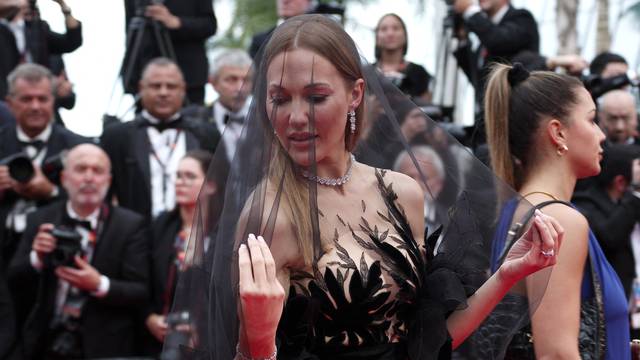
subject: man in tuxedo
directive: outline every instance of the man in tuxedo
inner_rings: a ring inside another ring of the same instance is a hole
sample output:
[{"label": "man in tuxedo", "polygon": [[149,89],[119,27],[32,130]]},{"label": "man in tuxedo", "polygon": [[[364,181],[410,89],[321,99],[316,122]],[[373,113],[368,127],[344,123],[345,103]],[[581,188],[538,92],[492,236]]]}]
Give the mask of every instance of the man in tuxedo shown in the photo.
[{"label": "man in tuxedo", "polygon": [[[134,61],[134,69],[130,80],[125,86],[129,92],[135,92],[135,88],[141,76],[141,71],[151,59],[160,56],[174,58],[184,75],[187,86],[187,98],[191,104],[203,105],[205,92],[204,87],[207,81],[208,67],[205,45],[208,38],[214,35],[217,29],[217,22],[213,9],[211,0],[168,0],[160,1],[124,0],[128,36],[135,37],[144,26],[144,34],[141,45],[137,54],[132,54],[135,45],[131,43],[127,44],[125,62]],[[172,48],[165,51],[159,47],[165,44]],[[159,34],[160,38],[155,37]]]},{"label": "man in tuxedo", "polygon": [[[459,33],[459,48],[454,53],[459,65],[466,75],[476,91],[477,104],[480,105],[491,64],[495,62],[509,63],[514,56],[523,51],[539,52],[539,36],[536,22],[531,13],[524,9],[516,9],[511,6],[509,0],[480,0],[478,5],[474,0],[455,0],[454,5],[455,12],[463,17],[464,30]],[[476,34],[480,41],[478,48],[474,50],[467,36],[468,32]]]},{"label": "man in tuxedo", "polygon": [[69,151],[61,177],[62,184],[69,195],[69,199],[51,204],[29,215],[27,229],[9,269],[10,281],[14,288],[29,284],[38,289],[35,299],[24,294],[19,307],[30,307],[23,329],[23,341],[26,358],[71,359],[133,356],[134,347],[133,333],[136,325],[132,312],[146,302],[148,294],[148,231],[143,217],[131,211],[106,204],[104,200],[111,180],[111,171],[109,159],[102,149],[92,144],[80,144]]},{"label": "man in tuxedo", "polygon": [[220,137],[214,125],[206,123],[181,115],[181,109],[185,94],[185,83],[180,70],[174,62],[165,58],[158,58],[151,61],[143,72],[139,87],[139,92],[143,109],[133,121],[110,126],[106,129],[101,138],[101,144],[111,159],[114,177],[111,187],[111,193],[117,200],[119,205],[138,212],[150,220],[161,212],[173,209],[175,205],[174,183],[178,163],[188,150],[200,148],[213,152]]},{"label": "man in tuxedo", "polygon": [[[277,13],[279,18],[283,21],[289,18],[307,13],[311,9],[312,5],[311,0],[276,0]],[[263,45],[267,43],[276,27],[275,25],[273,27],[263,32],[257,34],[253,36],[248,52],[257,65],[261,57],[259,51]]]},{"label": "man in tuxedo", "polygon": [[16,181],[6,164],[0,166],[0,239],[3,246],[2,252],[5,260],[10,261],[20,236],[26,225],[26,214],[36,208],[58,198],[62,193],[56,175],[56,164],[59,164],[59,156],[62,151],[88,140],[58,125],[52,123],[54,98],[53,97],[51,73],[44,67],[34,64],[23,64],[16,68],[8,77],[8,88],[7,105],[16,119],[16,123],[0,127],[0,160],[21,152],[33,164],[33,177]]},{"label": "man in tuxedo", "polygon": [[248,98],[252,85],[252,76],[251,72],[252,60],[244,50],[232,49],[224,52],[214,59],[210,67],[209,82],[218,94],[218,98],[210,106],[202,107],[191,107],[183,109],[183,115],[198,118],[214,125],[222,136],[227,160],[230,161],[234,155],[237,142],[241,136],[244,120],[248,112],[250,103]]}]

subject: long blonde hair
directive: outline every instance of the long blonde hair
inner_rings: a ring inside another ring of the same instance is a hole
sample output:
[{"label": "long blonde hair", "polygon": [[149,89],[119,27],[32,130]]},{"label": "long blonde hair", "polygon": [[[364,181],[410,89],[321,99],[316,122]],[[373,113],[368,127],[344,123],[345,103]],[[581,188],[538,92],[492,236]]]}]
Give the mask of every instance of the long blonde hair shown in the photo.
[{"label": "long blonde hair", "polygon": [[[337,22],[321,15],[303,15],[288,20],[277,28],[274,32],[264,51],[262,58],[260,76],[266,77],[266,71],[270,63],[278,54],[298,48],[304,48],[324,57],[333,64],[341,75],[347,86],[355,84],[356,80],[364,78],[360,62],[360,56],[353,41]],[[298,176],[296,168],[286,150],[276,139],[275,150],[269,176],[272,183],[277,185],[282,180],[283,195],[292,219],[299,248],[303,256],[305,264],[311,264],[314,258],[313,229],[313,217],[317,214],[310,206],[310,193],[311,189],[307,181]],[[353,150],[359,137],[365,110],[364,101],[354,110],[356,115],[356,131],[351,133],[348,120],[345,126],[345,148],[348,152]],[[266,84],[266,80],[259,83]]]}]

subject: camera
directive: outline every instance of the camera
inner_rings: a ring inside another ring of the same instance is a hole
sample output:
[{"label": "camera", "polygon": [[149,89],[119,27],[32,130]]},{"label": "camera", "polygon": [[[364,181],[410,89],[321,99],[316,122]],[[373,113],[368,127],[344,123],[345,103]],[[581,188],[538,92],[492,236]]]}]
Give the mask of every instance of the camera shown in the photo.
[{"label": "camera", "polygon": [[591,75],[584,78],[582,80],[585,87],[590,93],[594,100],[605,94],[607,92],[613,90],[622,88],[628,85],[637,86],[639,85],[630,79],[625,73],[621,75],[615,76],[607,78],[603,78],[598,75]]},{"label": "camera", "polygon": [[182,359],[183,357],[181,353],[180,346],[188,343],[191,337],[191,325],[189,311],[179,311],[177,312],[172,312],[167,315],[166,320],[168,327],[168,332],[164,341],[164,349],[160,359],[163,360],[167,360]]},{"label": "camera", "polygon": [[76,231],[66,227],[56,227],[51,231],[51,235],[57,239],[56,248],[48,255],[48,263],[50,267],[67,266],[71,267],[75,266],[74,257],[80,254],[82,249],[81,244],[82,236]]},{"label": "camera", "polygon": [[0,165],[4,165],[8,167],[9,173],[12,178],[20,183],[25,184],[29,182],[33,178],[35,174],[35,170],[31,161],[31,160],[27,154],[23,152],[21,152],[9,156],[1,160],[0,161]]}]

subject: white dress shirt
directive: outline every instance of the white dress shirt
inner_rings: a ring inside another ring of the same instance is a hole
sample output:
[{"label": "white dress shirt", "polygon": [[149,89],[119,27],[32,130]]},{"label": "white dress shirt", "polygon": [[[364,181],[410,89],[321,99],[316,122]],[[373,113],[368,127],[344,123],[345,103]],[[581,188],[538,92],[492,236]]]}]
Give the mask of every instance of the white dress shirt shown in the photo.
[{"label": "white dress shirt", "polygon": [[[183,130],[169,128],[161,132],[152,126],[148,126],[147,132],[151,148],[149,156],[152,209],[152,215],[154,218],[162,212],[170,210],[175,207],[175,188],[176,174],[179,162],[183,158],[187,151],[186,142],[186,136]],[[141,114],[145,119],[152,123],[158,123],[161,121],[154,117],[144,109]],[[181,115],[177,113],[167,120],[169,122],[177,120]]]},{"label": "white dress shirt", "polygon": [[242,136],[243,124],[236,122],[230,122],[225,124],[224,120],[226,115],[228,115],[244,119],[248,112],[248,108],[250,103],[250,99],[246,99],[244,107],[237,112],[232,113],[218,101],[214,102],[212,112],[213,110],[214,120],[215,124],[222,138],[228,160],[231,162],[235,153],[237,143],[241,136]]}]

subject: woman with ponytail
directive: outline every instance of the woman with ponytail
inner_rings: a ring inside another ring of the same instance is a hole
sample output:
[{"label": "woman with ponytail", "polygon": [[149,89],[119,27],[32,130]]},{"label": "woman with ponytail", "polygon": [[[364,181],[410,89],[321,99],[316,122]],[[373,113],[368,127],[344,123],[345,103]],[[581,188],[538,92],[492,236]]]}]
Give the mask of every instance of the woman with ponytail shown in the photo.
[{"label": "woman with ponytail", "polygon": [[[531,327],[524,328],[513,339],[507,353],[507,358],[570,359],[630,359],[627,306],[627,301],[620,281],[605,257],[584,216],[569,203],[577,179],[598,175],[605,136],[595,121],[596,108],[589,94],[577,78],[548,72],[528,72],[517,62],[514,66],[498,65],[493,69],[487,85],[485,101],[486,126],[492,166],[497,175],[517,190],[522,198],[511,201],[513,206],[502,212],[503,217],[513,216],[519,204],[528,202],[557,219],[565,230],[562,250],[557,254],[558,260],[549,277],[546,292],[531,319]],[[528,289],[536,280],[537,273],[527,284]],[[494,266],[500,261],[494,255]],[[507,230],[517,233],[517,229],[512,228]]]}]

